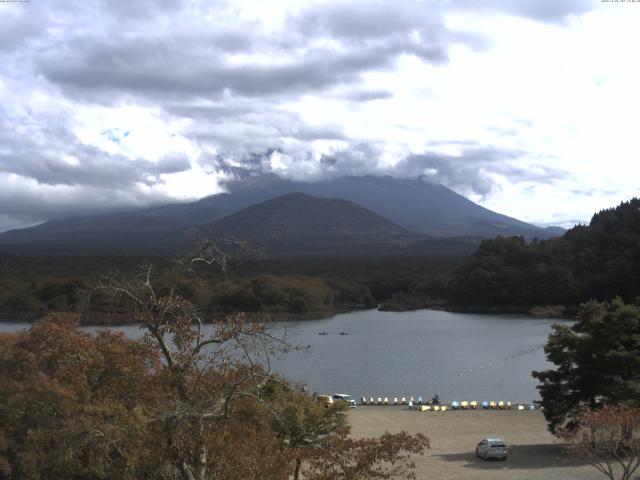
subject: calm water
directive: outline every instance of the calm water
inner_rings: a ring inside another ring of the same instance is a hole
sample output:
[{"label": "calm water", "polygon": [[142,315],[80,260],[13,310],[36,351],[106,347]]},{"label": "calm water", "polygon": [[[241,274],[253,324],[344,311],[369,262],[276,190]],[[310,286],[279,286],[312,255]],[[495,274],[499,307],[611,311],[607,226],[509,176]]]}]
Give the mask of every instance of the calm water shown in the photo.
[{"label": "calm water", "polygon": [[[519,316],[458,314],[428,310],[410,312],[391,312],[363,311],[338,315],[328,319],[274,324],[273,329],[282,334],[285,330],[290,342],[309,347],[308,351],[294,351],[272,361],[273,369],[292,380],[306,382],[310,391],[322,393],[348,393],[358,398],[364,395],[368,397],[421,396],[426,399],[437,392],[443,400],[510,400],[514,402],[529,402],[539,397],[531,371],[549,368],[542,349],[554,320],[540,319]],[[0,323],[0,331],[13,331],[29,325]],[[117,327],[132,337],[138,337],[141,331],[136,327]]]}]

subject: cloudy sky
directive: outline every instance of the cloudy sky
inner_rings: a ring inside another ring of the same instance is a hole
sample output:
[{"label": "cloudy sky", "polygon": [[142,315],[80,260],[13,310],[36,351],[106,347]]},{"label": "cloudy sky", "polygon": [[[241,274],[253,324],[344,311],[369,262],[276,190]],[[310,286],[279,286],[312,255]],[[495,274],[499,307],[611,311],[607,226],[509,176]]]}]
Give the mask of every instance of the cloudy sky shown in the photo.
[{"label": "cloudy sky", "polygon": [[221,191],[232,165],[306,181],[332,176],[374,174],[424,178],[444,185],[489,208],[533,223],[570,225],[589,219],[593,212],[637,195],[640,182],[640,65],[637,50],[640,40],[640,2],[593,0],[510,0],[280,1],[86,0],[26,1],[0,0],[0,231],[67,215],[196,199]]}]

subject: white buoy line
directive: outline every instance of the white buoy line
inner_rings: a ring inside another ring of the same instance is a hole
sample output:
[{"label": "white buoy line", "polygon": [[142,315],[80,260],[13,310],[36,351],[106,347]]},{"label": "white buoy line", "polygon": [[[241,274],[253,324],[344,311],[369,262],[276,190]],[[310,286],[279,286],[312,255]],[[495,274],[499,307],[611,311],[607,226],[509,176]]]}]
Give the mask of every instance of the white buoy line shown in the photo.
[{"label": "white buoy line", "polygon": [[[517,351],[505,357],[501,360],[494,361],[475,367],[477,371],[478,370],[488,368],[495,367],[501,363],[517,359],[522,357],[539,351],[544,348],[544,344],[540,344],[531,347],[527,349]],[[457,371],[457,376],[470,375],[474,372],[473,368],[467,368],[458,372]]]}]

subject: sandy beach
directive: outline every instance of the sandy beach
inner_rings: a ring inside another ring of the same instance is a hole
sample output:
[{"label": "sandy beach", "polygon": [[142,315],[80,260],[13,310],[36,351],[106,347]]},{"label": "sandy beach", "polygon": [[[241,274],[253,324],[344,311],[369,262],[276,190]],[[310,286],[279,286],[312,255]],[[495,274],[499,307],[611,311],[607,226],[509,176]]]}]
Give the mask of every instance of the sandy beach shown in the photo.
[{"label": "sandy beach", "polygon": [[[515,480],[593,480],[605,478],[585,461],[564,454],[561,442],[548,432],[542,411],[498,411],[486,410],[470,411],[424,412],[410,411],[405,407],[374,407],[360,406],[348,412],[353,437],[379,436],[386,431],[394,433],[404,430],[410,433],[422,433],[431,439],[431,448],[423,456],[415,458],[418,479],[461,480],[475,479],[482,480],[504,479]],[[483,437],[498,437],[504,439],[509,447],[509,458],[505,461],[491,460],[487,461],[475,457],[475,446]]]}]

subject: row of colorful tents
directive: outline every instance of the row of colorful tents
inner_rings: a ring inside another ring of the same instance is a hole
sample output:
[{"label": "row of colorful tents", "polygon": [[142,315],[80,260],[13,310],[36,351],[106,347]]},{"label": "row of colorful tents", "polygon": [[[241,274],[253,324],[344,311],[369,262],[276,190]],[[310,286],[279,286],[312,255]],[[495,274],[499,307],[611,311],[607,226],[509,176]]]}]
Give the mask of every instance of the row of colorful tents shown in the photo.
[{"label": "row of colorful tents", "polygon": [[480,402],[474,401],[453,401],[449,404],[441,404],[437,402],[430,401],[424,402],[422,397],[418,396],[416,400],[411,396],[408,401],[406,397],[395,397],[390,401],[388,397],[377,397],[377,400],[372,397],[361,397],[361,405],[406,405],[420,407],[421,410],[426,411],[432,410],[437,411],[446,411],[447,409],[458,410],[474,410],[478,409],[509,410],[513,409],[522,410],[535,410],[537,407],[533,404],[513,404],[509,401],[484,401]]}]

